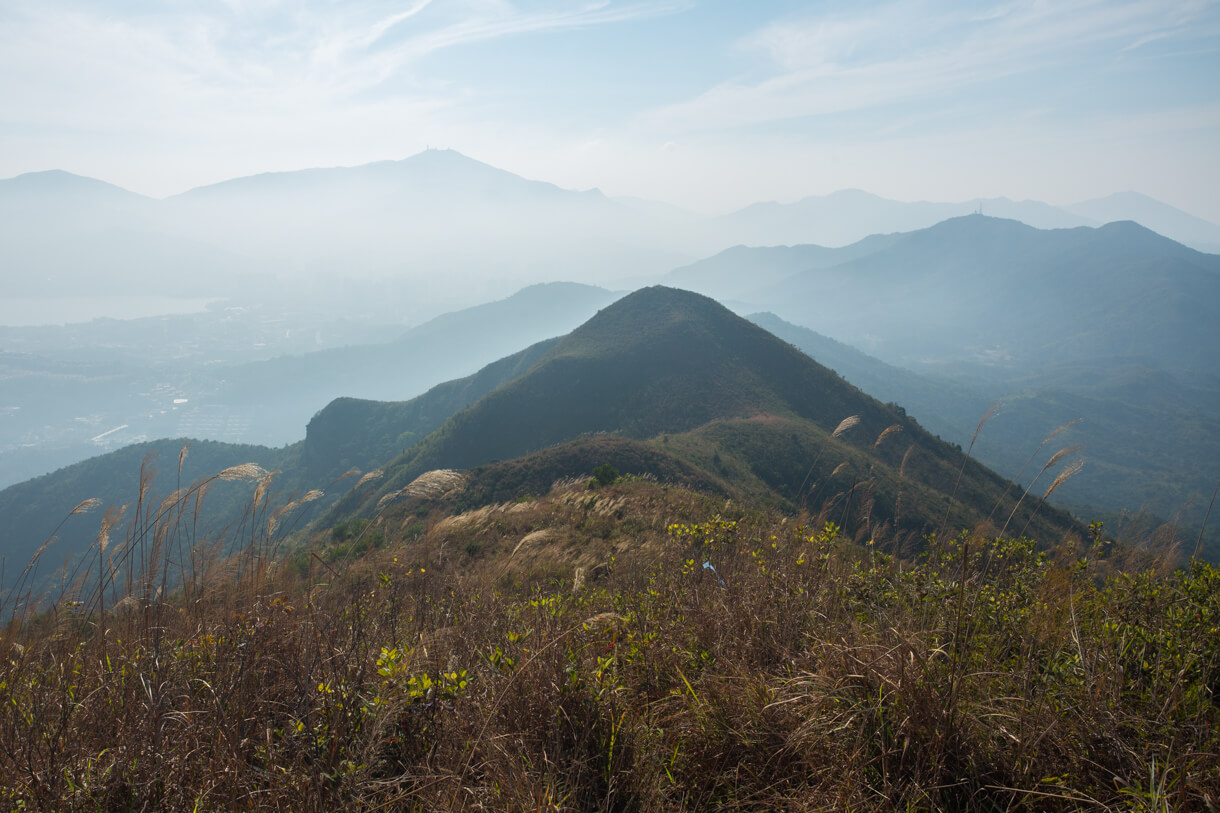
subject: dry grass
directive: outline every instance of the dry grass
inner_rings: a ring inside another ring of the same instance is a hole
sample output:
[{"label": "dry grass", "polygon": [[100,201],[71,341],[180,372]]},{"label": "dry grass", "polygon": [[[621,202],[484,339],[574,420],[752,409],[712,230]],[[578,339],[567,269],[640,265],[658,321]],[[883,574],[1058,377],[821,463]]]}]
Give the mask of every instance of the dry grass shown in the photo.
[{"label": "dry grass", "polygon": [[[304,570],[277,566],[264,530],[231,560],[208,555],[196,544],[193,559],[170,531],[137,523],[120,546],[126,557],[137,557],[142,533],[149,541],[142,558],[115,559],[115,547],[92,558],[92,578],[104,589],[9,625],[0,639],[0,808],[33,810],[889,810],[1206,809],[1220,799],[1220,573],[1205,564],[1161,577],[1148,569],[1124,573],[1095,546],[1040,553],[1030,541],[938,538],[919,559],[900,561],[846,541],[833,524],[812,528],[677,489],[640,480],[593,491],[567,487],[536,500],[487,508],[455,517],[417,501],[389,507],[382,525],[397,529],[428,513],[428,532],[389,539],[387,546],[337,571],[310,557]],[[159,575],[185,561],[178,579],[141,579],[150,566]],[[138,563],[132,591],[116,589],[125,568]],[[195,493],[176,501],[188,517]]]},{"label": "dry grass", "polygon": [[887,437],[902,431],[902,427],[898,424],[895,424],[888,427],[880,433],[873,445],[874,449],[878,448]]}]

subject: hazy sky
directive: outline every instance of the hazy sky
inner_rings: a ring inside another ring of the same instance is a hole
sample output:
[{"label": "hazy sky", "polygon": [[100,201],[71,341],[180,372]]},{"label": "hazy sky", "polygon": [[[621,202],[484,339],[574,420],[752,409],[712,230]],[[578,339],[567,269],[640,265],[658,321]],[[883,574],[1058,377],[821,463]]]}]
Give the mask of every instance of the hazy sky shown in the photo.
[{"label": "hazy sky", "polygon": [[1031,2],[788,2],[784,0],[398,0],[14,0],[0,4],[0,178],[49,167],[65,169],[158,197],[247,173],[405,158],[429,146],[448,147],[516,173],[573,188],[599,187],[608,194],[646,196],[708,211],[724,211],[759,199],[787,201],[853,186],[898,199],[952,200],[1000,195],[1065,203],[1133,188],[1220,223],[1220,6],[1208,1],[1051,0]]}]

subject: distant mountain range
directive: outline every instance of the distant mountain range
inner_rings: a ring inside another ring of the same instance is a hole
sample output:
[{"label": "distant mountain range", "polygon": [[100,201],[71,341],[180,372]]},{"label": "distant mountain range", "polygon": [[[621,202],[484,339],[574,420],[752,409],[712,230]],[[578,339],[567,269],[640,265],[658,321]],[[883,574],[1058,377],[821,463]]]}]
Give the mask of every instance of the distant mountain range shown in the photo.
[{"label": "distant mountain range", "polygon": [[724,233],[734,235],[738,243],[754,246],[812,244],[842,247],[872,235],[916,231],[952,218],[975,214],[1018,221],[1038,229],[1061,229],[1082,226],[1098,226],[1117,221],[1135,221],[1156,232],[1201,251],[1220,254],[1220,227],[1133,191],[1061,207],[1035,201],[1013,201],[1006,198],[979,198],[958,202],[902,202],[885,199],[860,190],[844,190],[824,196],[811,196],[791,204],[759,203],[715,220]]},{"label": "distant mountain range", "polygon": [[1040,230],[1015,221],[970,214],[914,232],[870,238],[840,249],[807,246],[731,250],[672,272],[664,281],[759,310],[768,310],[901,366],[971,364],[983,375],[990,369],[1029,369],[1042,365],[1114,357],[1146,358],[1166,368],[1220,376],[1220,256],[1200,253],[1131,222],[1115,222],[1104,227]]},{"label": "distant mountain range", "polygon": [[188,297],[217,296],[219,291],[234,293],[257,267],[222,244],[210,243],[165,227],[161,214],[166,204],[103,182],[58,171],[46,171],[0,181],[0,268],[4,269],[5,295],[17,297],[93,296],[123,294],[161,294]]},{"label": "distant mountain range", "polygon": [[[0,265],[19,270],[17,293],[30,296],[63,296],[64,292],[236,297],[312,294],[319,301],[383,312],[392,298],[408,313],[414,299],[461,296],[466,305],[537,282],[559,279],[602,280],[624,273],[658,273],[701,253],[638,208],[612,201],[597,191],[578,192],[524,179],[448,150],[430,150],[410,158],[356,167],[273,173],[232,180],[162,200],[149,199],[101,182],[56,171],[23,175],[0,183]],[[350,297],[349,288],[375,286],[377,296]]]},{"label": "distant mountain range", "polygon": [[[564,279],[620,286],[739,244],[762,246],[808,244],[843,247],[869,235],[918,230],[972,212],[1018,220],[1040,229],[1097,226],[1112,220],[1136,220],[1166,236],[1205,251],[1220,251],[1220,227],[1133,192],[1059,208],[1033,201],[973,200],[958,203],[896,202],[853,189],[790,204],[760,203],[721,217],[708,218],[649,201],[608,198],[596,190],[574,191],[519,177],[448,150],[430,150],[400,161],[386,161],[355,167],[271,173],[226,181],[162,200],[147,198],[102,182],[53,170],[0,181],[0,266],[17,270],[7,282],[10,295],[45,296],[152,293],[178,296],[297,295],[350,308],[385,309],[387,296],[409,312],[412,300],[445,296],[457,306],[504,295],[530,282]],[[381,297],[355,296],[352,289],[375,285]]]},{"label": "distant mountain range", "polygon": [[1133,191],[1128,191],[1063,207],[1067,211],[1087,218],[1098,224],[1127,220],[1134,221],[1158,233],[1199,250],[1214,254],[1220,253],[1220,226],[1189,214],[1149,197]]}]

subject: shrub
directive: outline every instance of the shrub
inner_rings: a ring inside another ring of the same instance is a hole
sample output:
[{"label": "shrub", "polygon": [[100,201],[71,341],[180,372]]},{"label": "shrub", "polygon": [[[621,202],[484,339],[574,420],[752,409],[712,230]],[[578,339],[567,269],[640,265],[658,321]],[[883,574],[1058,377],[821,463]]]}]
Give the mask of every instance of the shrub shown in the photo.
[{"label": "shrub", "polygon": [[612,484],[619,478],[619,471],[612,465],[607,463],[595,467],[592,472],[593,479],[599,487],[604,487]]}]

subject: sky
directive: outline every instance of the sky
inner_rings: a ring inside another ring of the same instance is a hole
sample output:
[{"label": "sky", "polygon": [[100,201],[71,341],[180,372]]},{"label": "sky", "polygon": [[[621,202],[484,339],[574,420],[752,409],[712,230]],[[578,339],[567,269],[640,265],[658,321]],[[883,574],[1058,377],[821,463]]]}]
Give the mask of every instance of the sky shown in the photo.
[{"label": "sky", "polygon": [[1134,189],[1220,224],[1220,3],[1203,0],[1035,0],[1028,2],[790,2],[783,0],[121,0],[15,0],[0,4],[0,177],[60,168],[158,198],[246,174],[406,158],[428,147],[445,147],[518,174],[572,188],[664,201],[704,212],[724,212],[761,200],[789,201],[851,187],[902,200],[954,200],[1002,196],[1064,204]]}]

